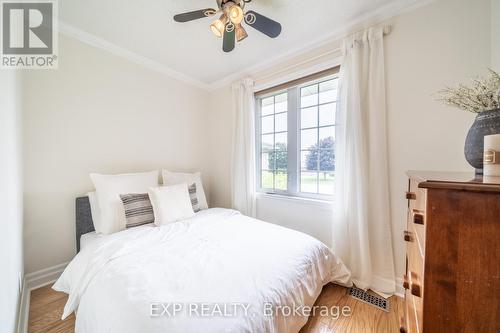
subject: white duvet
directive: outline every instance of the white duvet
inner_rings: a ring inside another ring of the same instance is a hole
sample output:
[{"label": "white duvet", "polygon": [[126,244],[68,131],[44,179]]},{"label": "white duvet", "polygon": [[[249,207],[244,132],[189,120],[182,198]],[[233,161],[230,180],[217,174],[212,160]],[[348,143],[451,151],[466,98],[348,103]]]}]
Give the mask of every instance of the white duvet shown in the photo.
[{"label": "white duvet", "polygon": [[274,311],[289,306],[312,306],[324,285],[330,282],[349,283],[349,271],[324,244],[305,234],[244,216],[235,211],[215,208],[203,211],[191,219],[160,227],[144,226],[127,230],[98,239],[82,250],[69,264],[53,288],[70,294],[62,318],[77,310],[76,332],[277,332],[298,332],[308,318],[300,315],[285,316],[282,311]]}]

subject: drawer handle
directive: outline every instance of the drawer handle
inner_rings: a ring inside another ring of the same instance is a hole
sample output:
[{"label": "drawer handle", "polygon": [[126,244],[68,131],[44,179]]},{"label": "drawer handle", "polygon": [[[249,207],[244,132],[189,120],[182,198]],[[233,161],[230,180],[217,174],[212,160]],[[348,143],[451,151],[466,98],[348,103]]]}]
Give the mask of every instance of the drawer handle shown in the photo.
[{"label": "drawer handle", "polygon": [[409,200],[416,200],[416,194],[413,192],[407,191],[406,194],[406,199]]},{"label": "drawer handle", "polygon": [[421,288],[419,283],[417,282],[418,278],[417,279],[417,274],[411,271],[410,293],[413,295],[419,297],[421,297]]},{"label": "drawer handle", "polygon": [[404,240],[407,242],[413,242],[414,240],[412,232],[408,231],[404,231]]},{"label": "drawer handle", "polygon": [[410,287],[408,280],[408,278],[406,274],[404,275],[403,276],[403,288],[406,290],[408,290]]},{"label": "drawer handle", "polygon": [[400,316],[400,328],[399,332],[402,333],[407,333],[406,327],[405,318],[403,315],[401,318]]},{"label": "drawer handle", "polygon": [[424,220],[425,218],[423,214],[419,213],[414,213],[413,218],[415,224],[424,225]]}]

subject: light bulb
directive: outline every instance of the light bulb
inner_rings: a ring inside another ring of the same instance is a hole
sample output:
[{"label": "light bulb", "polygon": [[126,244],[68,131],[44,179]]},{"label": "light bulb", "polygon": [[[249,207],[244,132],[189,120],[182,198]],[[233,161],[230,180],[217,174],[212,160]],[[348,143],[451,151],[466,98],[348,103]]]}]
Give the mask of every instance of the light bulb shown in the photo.
[{"label": "light bulb", "polygon": [[225,26],[223,22],[219,19],[215,20],[210,26],[210,27],[215,36],[216,35],[218,38],[222,37],[225,30]]},{"label": "light bulb", "polygon": [[230,7],[229,12],[229,17],[232,23],[233,23],[236,25],[240,24],[242,21],[244,17],[242,8],[241,7],[237,5],[234,5]]},{"label": "light bulb", "polygon": [[237,42],[241,42],[244,39],[248,37],[248,35],[245,29],[240,24],[236,26],[236,38]]}]

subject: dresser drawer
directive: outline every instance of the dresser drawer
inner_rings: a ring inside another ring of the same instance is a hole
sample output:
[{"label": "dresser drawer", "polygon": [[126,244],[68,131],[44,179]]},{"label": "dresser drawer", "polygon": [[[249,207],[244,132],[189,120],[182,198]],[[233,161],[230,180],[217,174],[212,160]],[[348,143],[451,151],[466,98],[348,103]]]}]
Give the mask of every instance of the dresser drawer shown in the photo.
[{"label": "dresser drawer", "polygon": [[404,327],[400,331],[407,333],[421,333],[420,325],[416,316],[416,311],[413,300],[413,297],[408,290],[405,293],[405,299],[404,316],[405,318],[404,323]]},{"label": "dresser drawer", "polygon": [[423,257],[425,254],[425,228],[427,216],[426,215],[426,204],[427,200],[426,195],[426,190],[418,187],[418,183],[410,179],[409,185],[409,189],[406,196],[409,202],[408,207],[408,213],[407,230],[413,231],[421,254]]},{"label": "dresser drawer", "polygon": [[[408,274],[407,272],[408,277],[413,277],[415,288],[416,289],[420,288],[421,292],[419,293],[421,298],[423,294],[423,286],[422,281],[423,283],[424,269],[424,260],[420,253],[417,242],[413,241],[407,243],[407,250],[408,270]],[[418,296],[417,294],[414,295]]]},{"label": "dresser drawer", "polygon": [[425,211],[426,207],[426,189],[423,189],[418,187],[418,183],[414,180],[410,179],[409,182],[409,187],[407,195],[407,199],[408,199],[410,204],[410,208],[418,210]]},{"label": "dresser drawer", "polygon": [[409,211],[408,215],[408,219],[407,228],[410,231],[414,234],[415,242],[422,257],[426,256],[425,255],[425,231],[426,215],[424,211],[414,209]]}]

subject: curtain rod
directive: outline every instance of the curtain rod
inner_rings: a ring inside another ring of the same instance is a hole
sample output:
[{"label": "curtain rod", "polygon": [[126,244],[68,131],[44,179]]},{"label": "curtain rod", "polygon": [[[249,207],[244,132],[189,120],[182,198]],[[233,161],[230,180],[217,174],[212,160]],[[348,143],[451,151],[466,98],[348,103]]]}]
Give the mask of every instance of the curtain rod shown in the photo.
[{"label": "curtain rod", "polygon": [[[277,75],[281,73],[286,72],[289,70],[314,61],[323,57],[336,54],[341,55],[341,48],[339,47],[332,50],[329,50],[302,61],[293,64],[278,70],[278,71],[274,72],[263,77],[257,79],[257,81],[264,81]],[[391,25],[385,25],[383,28],[383,32],[384,36],[390,34],[392,27]],[[343,38],[349,35],[358,33],[364,31],[365,30],[359,30],[353,33],[345,34]],[[342,38],[338,38],[338,40]]]},{"label": "curtain rod", "polygon": [[266,95],[272,92],[283,90],[291,87],[300,85],[304,83],[312,81],[328,76],[334,75],[338,73],[340,69],[340,66],[334,66],[336,67],[326,69],[319,72],[313,73],[304,77],[288,81],[278,85],[265,89],[260,90],[255,92],[255,96],[261,96]]}]

